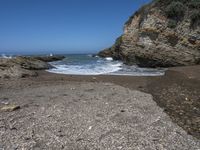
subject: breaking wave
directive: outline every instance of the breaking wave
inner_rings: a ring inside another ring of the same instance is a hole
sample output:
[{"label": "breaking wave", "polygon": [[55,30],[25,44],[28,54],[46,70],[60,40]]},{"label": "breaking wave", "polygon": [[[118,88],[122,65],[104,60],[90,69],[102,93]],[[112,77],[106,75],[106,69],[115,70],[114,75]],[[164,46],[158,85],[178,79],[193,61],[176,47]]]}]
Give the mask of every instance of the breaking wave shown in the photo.
[{"label": "breaking wave", "polygon": [[140,68],[136,66],[128,66],[119,61],[115,61],[110,57],[107,58],[91,57],[91,55],[67,55],[65,59],[61,61],[53,62],[50,64],[55,67],[54,68],[46,71],[59,74],[78,75],[116,75],[135,76],[160,76],[165,74],[165,70],[163,69]]},{"label": "breaking wave", "polygon": [[13,56],[11,55],[1,54],[0,57],[1,58],[11,59]]}]

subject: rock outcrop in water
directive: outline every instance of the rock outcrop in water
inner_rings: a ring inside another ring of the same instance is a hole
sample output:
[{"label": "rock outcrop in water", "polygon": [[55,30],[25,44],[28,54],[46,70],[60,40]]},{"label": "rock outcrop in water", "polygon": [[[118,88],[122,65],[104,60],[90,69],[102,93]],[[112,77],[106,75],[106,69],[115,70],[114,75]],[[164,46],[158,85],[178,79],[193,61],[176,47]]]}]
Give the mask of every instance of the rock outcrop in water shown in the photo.
[{"label": "rock outcrop in water", "polygon": [[102,57],[113,57],[114,59],[121,60],[130,65],[136,64],[142,67],[163,67],[180,66],[200,64],[200,0],[154,0],[153,2],[140,8],[126,23],[124,29],[124,34],[117,39],[115,44],[110,48],[101,51],[98,55]]},{"label": "rock outcrop in water", "polygon": [[5,58],[0,58],[0,78],[10,78],[14,77],[18,78],[25,77],[33,76],[37,76],[37,74],[36,70],[43,70],[52,68],[53,67],[49,64],[47,62],[55,60],[60,60],[64,58],[65,57],[58,56],[60,57],[55,56],[35,57],[27,57],[20,56],[13,58],[9,59]]},{"label": "rock outcrop in water", "polygon": [[19,56],[21,57],[12,58],[14,59],[9,59],[7,62],[7,64],[11,65],[15,64],[20,66],[21,68],[29,70],[42,70],[51,68],[52,66],[45,62],[37,59],[33,57],[25,57]]},{"label": "rock outcrop in water", "polygon": [[33,58],[46,62],[50,62],[57,61],[61,60],[65,58],[65,56],[57,55],[55,56],[39,56],[33,57]]}]

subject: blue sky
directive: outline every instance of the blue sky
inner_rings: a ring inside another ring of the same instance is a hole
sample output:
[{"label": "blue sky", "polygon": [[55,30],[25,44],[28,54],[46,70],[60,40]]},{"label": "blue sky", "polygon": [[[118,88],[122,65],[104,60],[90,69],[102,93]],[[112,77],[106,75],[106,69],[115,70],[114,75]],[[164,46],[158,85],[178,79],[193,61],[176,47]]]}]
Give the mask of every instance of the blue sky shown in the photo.
[{"label": "blue sky", "polygon": [[140,7],[146,3],[150,2],[150,0],[0,0],[0,53],[76,53],[94,53],[112,45],[117,37],[121,35],[123,31],[123,25],[132,14]]}]

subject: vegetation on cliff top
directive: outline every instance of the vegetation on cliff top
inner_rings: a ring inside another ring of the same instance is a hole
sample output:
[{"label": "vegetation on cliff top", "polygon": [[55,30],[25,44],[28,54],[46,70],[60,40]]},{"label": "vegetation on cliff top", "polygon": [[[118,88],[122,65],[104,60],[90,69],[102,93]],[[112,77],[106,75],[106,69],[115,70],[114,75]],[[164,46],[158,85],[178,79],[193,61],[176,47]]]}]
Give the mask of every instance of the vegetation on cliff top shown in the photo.
[{"label": "vegetation on cliff top", "polygon": [[184,17],[185,13],[186,8],[187,9],[186,7],[183,3],[179,2],[174,2],[174,1],[168,5],[165,12],[166,13],[167,17],[178,21],[179,20],[180,20]]},{"label": "vegetation on cliff top", "polygon": [[[194,28],[200,25],[200,0],[170,0],[166,1],[166,0],[164,1],[165,5],[167,5],[165,12],[166,16],[170,19],[172,20],[168,22],[171,24],[171,25],[167,25],[173,27],[177,27],[176,26],[176,24],[184,18],[187,13],[189,15],[186,17],[190,17],[191,23],[191,27]],[[164,0],[159,0],[160,3],[164,2],[163,1]],[[173,26],[172,25],[172,23],[172,21],[175,25]]]},{"label": "vegetation on cliff top", "polygon": [[200,0],[154,0],[151,4],[145,5],[133,14],[125,24],[126,25],[130,25],[135,15],[137,15],[135,16],[141,15],[140,20],[140,24],[146,17],[149,12],[151,7],[156,7],[162,10],[164,15],[169,19],[168,27],[173,28],[174,28],[177,26],[178,22],[182,21],[185,17],[190,18],[191,28],[195,28],[198,26],[200,26]]}]

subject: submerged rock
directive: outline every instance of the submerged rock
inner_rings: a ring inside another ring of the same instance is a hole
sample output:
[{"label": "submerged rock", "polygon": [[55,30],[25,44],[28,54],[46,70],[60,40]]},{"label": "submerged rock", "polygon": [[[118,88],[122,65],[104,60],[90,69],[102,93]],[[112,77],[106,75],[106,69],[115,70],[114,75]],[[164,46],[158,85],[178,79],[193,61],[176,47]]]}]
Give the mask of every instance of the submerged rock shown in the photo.
[{"label": "submerged rock", "polygon": [[[142,67],[161,67],[182,66],[200,64],[200,18],[199,13],[193,14],[198,11],[199,11],[196,7],[192,7],[193,0],[184,1],[178,0],[176,3],[171,0],[165,1],[167,0],[154,0],[153,2],[140,8],[135,14],[131,16],[124,26],[124,34],[118,38],[113,46],[100,52],[98,56],[105,57],[112,57],[115,59],[121,60],[125,63],[129,65],[136,64]],[[178,12],[175,14],[171,14],[173,10]]]}]

